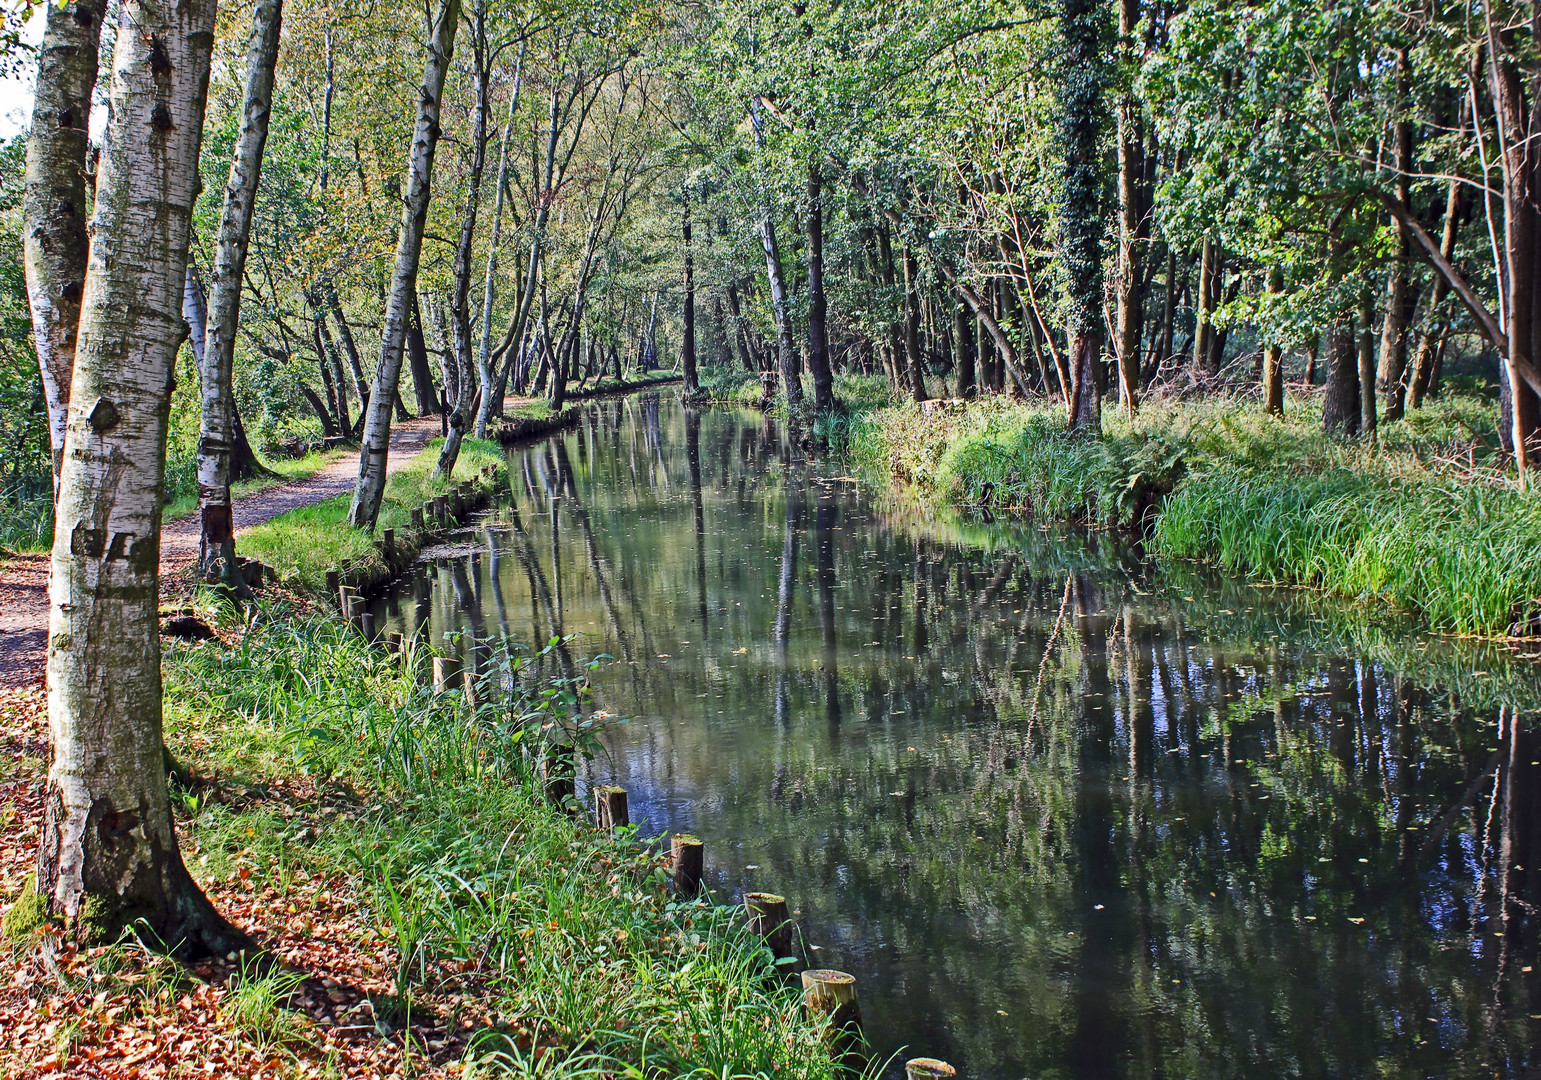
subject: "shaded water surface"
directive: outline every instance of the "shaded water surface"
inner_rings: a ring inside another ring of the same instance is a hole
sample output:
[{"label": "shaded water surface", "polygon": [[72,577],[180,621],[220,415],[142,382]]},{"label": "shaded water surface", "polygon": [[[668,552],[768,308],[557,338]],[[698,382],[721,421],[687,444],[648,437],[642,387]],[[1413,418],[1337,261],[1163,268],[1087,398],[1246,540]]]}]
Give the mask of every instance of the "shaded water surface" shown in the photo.
[{"label": "shaded water surface", "polygon": [[594,673],[598,707],[634,720],[615,730],[589,781],[621,783],[646,831],[689,830],[706,840],[712,887],[727,901],[752,888],[787,894],[815,963],[856,973],[876,1050],[945,1057],[971,1078],[1541,1076],[1541,978],[1527,913],[1541,889],[1541,740],[1525,718],[1538,697],[1529,669],[1496,650],[1460,649],[1403,632],[1340,629],[1310,601],[1146,563],[1119,540],[1019,525],[949,526],[877,501],[833,465],[805,457],[757,413],[689,412],[667,398],[601,403],[580,429],[511,454],[514,512],[402,584],[390,607],[440,641],[456,630],[528,644],[574,633],[573,653],[614,657]]}]

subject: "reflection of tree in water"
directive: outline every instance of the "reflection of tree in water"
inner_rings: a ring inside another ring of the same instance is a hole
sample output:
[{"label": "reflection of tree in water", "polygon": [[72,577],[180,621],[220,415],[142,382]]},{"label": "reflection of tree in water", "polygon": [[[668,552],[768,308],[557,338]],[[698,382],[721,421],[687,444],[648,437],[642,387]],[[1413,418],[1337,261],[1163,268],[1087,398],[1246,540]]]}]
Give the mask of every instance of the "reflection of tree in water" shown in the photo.
[{"label": "reflection of tree in water", "polygon": [[[516,454],[521,506],[477,573],[494,575],[500,627],[528,605],[526,636],[579,631],[582,652],[622,658],[598,676],[601,707],[645,718],[616,734],[615,769],[653,824],[706,833],[728,890],[750,883],[788,889],[825,958],[867,979],[869,1024],[885,1048],[907,1038],[984,1076],[1462,1075],[1523,1072],[1539,1043],[1533,919],[1541,870],[1541,749],[1529,724],[1482,695],[1489,681],[1532,708],[1528,678],[1482,652],[1334,623],[1309,601],[1149,568],[1107,537],[981,528],[894,502],[874,506],[793,453],[774,423],[628,401],[600,405],[570,437]],[[434,592],[436,628],[463,625],[454,578]],[[1449,673],[1460,692],[1423,690]],[[1475,657],[1496,678],[1472,681]]]}]

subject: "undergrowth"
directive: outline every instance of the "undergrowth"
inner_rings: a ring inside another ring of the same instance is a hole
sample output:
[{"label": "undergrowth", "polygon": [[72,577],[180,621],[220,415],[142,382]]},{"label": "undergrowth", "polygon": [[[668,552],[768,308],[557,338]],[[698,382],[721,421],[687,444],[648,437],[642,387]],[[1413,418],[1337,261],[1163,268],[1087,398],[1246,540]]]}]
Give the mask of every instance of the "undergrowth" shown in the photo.
[{"label": "undergrowth", "polygon": [[1438,631],[1483,635],[1536,633],[1541,622],[1541,498],[1520,491],[1498,455],[1494,408],[1477,398],[1449,395],[1400,421],[1382,425],[1376,442],[1335,440],[1322,432],[1319,405],[1309,398],[1289,400],[1286,420],[1263,416],[1254,402],[1226,398],[1147,405],[1134,419],[1108,408],[1101,436],[1070,435],[1058,407],[991,400],[971,403],[903,404],[859,412],[833,433],[866,474],[899,479],[963,505],[1011,509],[1109,527],[1145,527],[1157,555],[1205,561],[1271,583],[1304,585],[1420,613]]},{"label": "undergrowth", "polygon": [[[241,864],[276,882],[291,876],[347,880],[393,971],[392,1001],[405,1010],[453,1006],[477,1021],[466,1062],[471,1075],[760,1077],[827,1078],[836,1074],[819,1032],[734,908],[669,900],[657,853],[630,829],[606,835],[544,801],[537,770],[553,739],[583,741],[583,678],[550,681],[538,657],[516,657],[502,667],[506,698],[469,707],[460,692],[434,697],[413,674],[414,661],[389,658],[332,621],[299,619],[268,608],[250,620],[231,645],[176,646],[166,658],[168,738],[175,752],[229,783],[260,789],[306,772],[329,790],[353,793],[359,809],[302,834],[271,800],[240,808],[213,802],[200,807],[190,827],[215,877]],[[245,993],[246,1022],[270,1038],[291,1035],[273,1009],[282,989],[254,979]]]}]

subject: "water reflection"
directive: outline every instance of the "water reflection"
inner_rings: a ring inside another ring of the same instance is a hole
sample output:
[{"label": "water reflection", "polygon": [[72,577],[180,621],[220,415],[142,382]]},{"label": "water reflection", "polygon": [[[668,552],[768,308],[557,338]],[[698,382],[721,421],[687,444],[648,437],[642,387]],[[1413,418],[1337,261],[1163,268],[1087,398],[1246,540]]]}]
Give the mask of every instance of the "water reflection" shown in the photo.
[{"label": "water reflection", "polygon": [[512,455],[514,505],[506,519],[401,586],[398,618],[441,640],[458,629],[532,646],[571,633],[581,635],[551,660],[566,675],[587,655],[614,658],[596,673],[597,707],[636,719],[616,731],[592,778],[628,787],[634,819],[704,837],[711,883],[724,897],[763,887],[791,897],[815,961],[860,975],[870,1033],[883,1054],[903,1045],[953,1061],[970,1077],[1514,1076],[1541,1068],[1541,997],[1532,922],[1541,888],[1541,748],[1527,717],[1538,699],[1534,673],[1500,652],[1420,641],[1397,628],[1339,633],[1307,599],[1266,595],[1177,568],[1156,571],[1114,539],[1010,525],[972,531],[918,519],[914,507],[876,503],[834,465],[806,459],[758,414],[689,411],[654,397],[598,405],[578,430]]}]

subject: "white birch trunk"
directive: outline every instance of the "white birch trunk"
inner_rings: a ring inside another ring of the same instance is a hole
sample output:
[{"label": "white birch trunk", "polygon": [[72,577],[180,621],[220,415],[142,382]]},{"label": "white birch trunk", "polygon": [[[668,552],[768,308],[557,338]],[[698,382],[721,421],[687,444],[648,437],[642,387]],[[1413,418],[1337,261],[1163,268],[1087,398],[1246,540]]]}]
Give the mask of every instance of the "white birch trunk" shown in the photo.
[{"label": "white birch trunk", "polygon": [[[802,404],[803,396],[789,314],[787,292],[775,229],[769,195],[762,192],[757,232],[763,250],[778,339],[778,365],[784,391],[790,406]],[[751,101],[751,118],[757,151],[763,151],[763,138],[759,99]]]},{"label": "white birch trunk", "polygon": [[[472,422],[471,409],[477,382],[473,356],[474,346],[469,307],[474,237],[478,217],[481,181],[484,172],[490,97],[490,80],[485,40],[485,0],[475,0],[472,19],[472,43],[474,58],[474,117],[472,135],[472,161],[467,183],[467,199],[455,255],[452,311],[454,356],[459,378],[459,392],[448,422],[448,428],[434,472],[434,476],[447,477],[452,475],[466,430]],[[483,397],[490,397],[490,389]]]},{"label": "white birch trunk", "polygon": [[215,15],[215,0],[123,0],[113,62],[110,146],[102,158],[72,385],[52,559],[48,676],[52,752],[39,853],[38,889],[50,912],[85,939],[111,939],[131,924],[185,955],[240,946],[246,940],[218,916],[182,864],[172,823],[163,758],[158,593],[159,534],[168,418],[176,355],[187,328],[180,314]]},{"label": "white birch trunk", "polygon": [[514,131],[515,116],[520,95],[525,47],[521,45],[501,148],[497,176],[494,215],[485,278],[477,363],[479,378],[484,390],[475,425],[476,438],[486,438],[488,425],[500,402],[495,402],[495,382],[491,362],[491,337],[496,275],[501,238],[501,226],[504,207],[508,154]]},{"label": "white birch trunk", "polygon": [[414,294],[420,253],[431,193],[433,159],[440,132],[438,120],[443,89],[460,14],[460,0],[443,0],[431,36],[409,163],[409,178],[385,323],[382,332],[381,358],[365,423],[358,478],[349,513],[349,522],[355,527],[372,530],[377,520],[385,486],[392,407],[402,366],[406,328]]},{"label": "white birch trunk", "polygon": [[241,596],[248,592],[238,569],[234,542],[230,486],[231,452],[235,440],[232,379],[233,355],[241,302],[247,247],[268,128],[282,18],[282,0],[256,0],[248,49],[242,125],[231,163],[219,228],[211,306],[207,316],[207,346],[202,371],[202,408],[197,467],[201,520],[200,565],[206,579],[215,578]]},{"label": "white birch trunk", "polygon": [[48,417],[55,496],[58,492],[81,297],[88,255],[86,171],[91,100],[97,77],[97,58],[105,0],[78,0],[66,5],[48,4],[46,26],[40,47],[35,96],[26,157],[23,239],[23,260],[36,349]]}]

